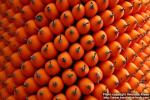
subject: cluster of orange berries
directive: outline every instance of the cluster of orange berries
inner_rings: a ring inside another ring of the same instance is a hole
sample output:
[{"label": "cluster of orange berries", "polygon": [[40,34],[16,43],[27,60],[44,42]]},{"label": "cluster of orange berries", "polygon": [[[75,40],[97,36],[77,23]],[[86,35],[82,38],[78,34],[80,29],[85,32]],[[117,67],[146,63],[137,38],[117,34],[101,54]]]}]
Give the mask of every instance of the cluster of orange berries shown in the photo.
[{"label": "cluster of orange berries", "polygon": [[103,100],[103,93],[145,93],[150,94],[150,19],[150,0],[1,0],[0,3],[0,100]]}]

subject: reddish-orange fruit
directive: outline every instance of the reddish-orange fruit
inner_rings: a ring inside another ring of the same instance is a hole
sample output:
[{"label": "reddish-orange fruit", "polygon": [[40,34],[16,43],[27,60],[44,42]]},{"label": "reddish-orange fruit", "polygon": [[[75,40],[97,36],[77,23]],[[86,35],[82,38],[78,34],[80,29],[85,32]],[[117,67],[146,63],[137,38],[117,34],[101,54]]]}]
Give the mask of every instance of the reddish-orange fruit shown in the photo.
[{"label": "reddish-orange fruit", "polygon": [[29,0],[20,0],[20,3],[21,1],[24,5],[29,4]]},{"label": "reddish-orange fruit", "polygon": [[142,40],[141,39],[138,43],[141,47],[142,45],[142,49],[143,48],[147,47],[148,44],[144,41]]},{"label": "reddish-orange fruit", "polygon": [[135,14],[134,16],[136,19],[138,23],[138,25],[136,26],[141,27],[142,26],[144,22],[144,18],[139,14]]},{"label": "reddish-orange fruit", "polygon": [[72,26],[71,26],[67,28],[65,32],[65,37],[66,37],[68,41],[72,43],[77,41],[79,38],[79,33],[76,27]]},{"label": "reddish-orange fruit", "polygon": [[88,19],[85,18],[80,19],[77,23],[76,26],[78,30],[81,35],[87,34],[90,30],[90,25],[91,27],[90,22]]},{"label": "reddish-orange fruit", "polygon": [[61,35],[57,35],[54,40],[54,46],[57,50],[62,52],[63,51],[64,51],[68,48],[69,44],[68,40],[66,38],[63,34],[59,34]]},{"label": "reddish-orange fruit", "polygon": [[40,68],[42,69],[39,69],[35,72],[34,77],[35,82],[40,85],[45,85],[49,82],[50,78],[50,76],[46,73],[44,68]]},{"label": "reddish-orange fruit", "polygon": [[13,65],[15,68],[19,68],[23,61],[22,60],[17,52],[15,54],[14,52],[11,56],[10,60]]},{"label": "reddish-orange fruit", "polygon": [[144,41],[148,44],[150,43],[150,37],[149,36],[145,36],[141,39]]},{"label": "reddish-orange fruit", "polygon": [[107,37],[106,33],[102,30],[101,30],[97,32],[92,35],[94,39],[95,43],[95,46],[100,47],[104,45],[107,41]]},{"label": "reddish-orange fruit", "polygon": [[61,93],[58,94],[53,97],[53,100],[57,100],[58,99],[63,100],[67,100],[67,98],[65,94]]},{"label": "reddish-orange fruit", "polygon": [[150,65],[150,61],[149,60],[150,58],[146,58],[148,59],[144,61],[144,64],[148,65],[149,67]]},{"label": "reddish-orange fruit", "polygon": [[122,84],[117,88],[120,92],[121,93],[130,93],[132,88],[131,87],[129,83],[127,82],[125,82]]},{"label": "reddish-orange fruit", "polygon": [[74,18],[71,12],[72,11],[67,10],[65,11],[61,14],[60,19],[63,25],[67,27],[72,25],[74,22]]},{"label": "reddish-orange fruit", "polygon": [[126,81],[128,80],[126,79],[128,79],[130,75],[128,71],[124,68],[121,69],[115,73],[115,74],[118,79],[120,84]]},{"label": "reddish-orange fruit", "polygon": [[139,84],[139,80],[134,77],[131,77],[128,81],[128,82],[130,85],[132,89],[138,88],[137,87]]},{"label": "reddish-orange fruit", "polygon": [[58,19],[54,19],[56,20],[51,21],[49,25],[49,27],[52,32],[52,33],[57,35],[62,33],[64,31],[64,27],[60,20]]},{"label": "reddish-orange fruit", "polygon": [[137,86],[136,90],[138,93],[142,93],[145,88],[145,84],[141,83],[140,83],[138,87]]},{"label": "reddish-orange fruit", "polygon": [[13,36],[14,35],[17,28],[16,27],[14,23],[10,23],[8,26],[8,31],[11,36]]},{"label": "reddish-orange fruit", "polygon": [[150,73],[146,73],[145,77],[145,81],[148,82],[150,81]]},{"label": "reddish-orange fruit", "polygon": [[53,20],[58,17],[59,14],[58,9],[57,9],[55,4],[54,3],[51,3],[47,4],[44,10],[44,12],[46,16],[47,17],[51,20]]},{"label": "reddish-orange fruit", "polygon": [[[145,21],[147,21],[149,16],[149,15],[144,12],[143,12],[140,14],[144,17]],[[146,24],[143,26],[148,26]]]},{"label": "reddish-orange fruit", "polygon": [[61,92],[64,87],[64,84],[62,80],[59,76],[57,76],[53,77],[49,82],[49,86],[48,84],[49,90],[53,93],[57,93]]},{"label": "reddish-orange fruit", "polygon": [[140,33],[138,31],[134,30],[133,30],[128,33],[132,39],[132,44],[133,44],[139,40]]},{"label": "reddish-orange fruit", "polygon": [[113,93],[120,93],[118,89],[114,89],[110,92]]},{"label": "reddish-orange fruit", "polygon": [[37,51],[41,48],[42,44],[39,40],[37,35],[32,35],[32,36],[28,38],[27,42],[27,46],[28,46],[30,50],[35,51]]},{"label": "reddish-orange fruit", "polygon": [[0,68],[2,68],[5,64],[7,62],[5,58],[3,57],[5,56],[0,56]]},{"label": "reddish-orange fruit", "polygon": [[27,77],[33,76],[35,72],[35,69],[32,65],[30,61],[30,60],[23,62],[21,66],[21,68],[22,74],[26,76]]},{"label": "reddish-orange fruit", "polygon": [[73,85],[76,81],[77,80],[77,76],[75,72],[71,69],[66,69],[62,74],[62,79],[64,84],[68,86]]},{"label": "reddish-orange fruit", "polygon": [[108,93],[108,90],[105,84],[99,83],[101,84],[96,84],[94,89],[93,94],[97,99],[102,100],[103,98],[103,93]]},{"label": "reddish-orange fruit", "polygon": [[29,95],[31,96],[27,96],[26,99],[29,100],[37,100],[37,96],[35,95]]},{"label": "reddish-orange fruit", "polygon": [[2,82],[6,80],[7,79],[7,75],[6,75],[5,71],[0,71],[0,81]]},{"label": "reddish-orange fruit", "polygon": [[17,29],[16,32],[15,36],[18,42],[23,43],[25,43],[28,37],[28,34],[26,33],[24,28],[22,27],[21,27]]},{"label": "reddish-orange fruit", "polygon": [[[68,89],[67,87],[66,93],[66,97],[70,100],[70,99],[73,100],[80,100],[82,92],[81,91],[78,86],[74,85],[70,86]],[[63,100],[64,100],[64,99],[63,98]]]},{"label": "reddish-orange fruit", "polygon": [[33,66],[37,68],[38,68],[42,67],[45,63],[46,62],[44,58],[40,52],[35,52],[30,58],[30,60]]},{"label": "reddish-orange fruit", "polygon": [[30,35],[37,34],[38,30],[39,30],[37,26],[38,25],[36,25],[34,20],[29,20],[25,23],[24,27],[25,31]]},{"label": "reddish-orange fruit", "polygon": [[[2,27],[0,28],[0,34],[2,35],[5,32],[4,29]],[[2,19],[1,17],[0,19]],[[2,26],[0,25],[0,26]],[[10,24],[11,24],[11,23]]]},{"label": "reddish-orange fruit", "polygon": [[91,17],[95,16],[98,11],[98,6],[96,2],[94,1],[88,1],[85,5],[85,14],[87,17]]},{"label": "reddish-orange fruit", "polygon": [[55,2],[56,1],[50,0],[42,0],[43,4],[46,4]]},{"label": "reddish-orange fruit", "polygon": [[118,4],[119,0],[113,0],[115,1],[109,0],[109,7],[112,8],[116,6]]},{"label": "reddish-orange fruit", "polygon": [[71,1],[73,0],[68,0],[70,6],[72,6],[72,7],[80,3],[82,1],[78,0],[75,0]]},{"label": "reddish-orange fruit", "polygon": [[[7,46],[6,45],[3,41],[0,41],[0,51]],[[9,47],[11,48],[10,45]]]},{"label": "reddish-orange fruit", "polygon": [[149,90],[146,88],[144,88],[143,91],[143,93],[148,94],[149,94]]},{"label": "reddish-orange fruit", "polygon": [[45,63],[45,70],[48,74],[52,76],[57,75],[60,71],[61,70],[59,65],[56,59],[51,59],[53,60],[49,60],[49,61]]},{"label": "reddish-orange fruit", "polygon": [[42,27],[38,32],[38,38],[41,42],[45,43],[51,41],[53,38],[53,34],[50,30],[49,27],[45,26],[46,27]]},{"label": "reddish-orange fruit", "polygon": [[125,10],[124,15],[125,16],[126,16],[132,13],[133,9],[133,5],[129,2],[128,1],[124,1],[121,5],[124,9]]},{"label": "reddish-orange fruit", "polygon": [[142,12],[146,11],[148,6],[149,2],[148,0],[144,1],[142,1],[142,3],[141,7],[140,12]]},{"label": "reddish-orange fruit", "polygon": [[1,98],[1,99],[5,99],[10,95],[8,91],[7,91],[5,87],[4,87],[0,90]]},{"label": "reddish-orange fruit", "polygon": [[[72,9],[72,14],[75,20],[79,20],[83,18],[85,14],[85,9],[83,4],[79,4],[75,5]],[[72,0],[71,2],[73,2]]]},{"label": "reddish-orange fruit", "polygon": [[26,93],[31,94],[36,93],[39,88],[39,87],[35,81],[34,78],[30,77],[31,78],[26,79],[23,85],[26,92]]},{"label": "reddish-orange fruit", "polygon": [[150,46],[149,46],[144,49],[144,53],[148,54],[149,55],[150,55],[150,51],[149,53],[150,49]]},{"label": "reddish-orange fruit", "polygon": [[144,24],[142,28],[147,32],[149,31],[149,26],[146,24]]},{"label": "reddish-orange fruit", "polygon": [[142,52],[140,52],[139,55],[140,58],[141,56],[142,60],[145,60],[148,56],[146,53]]},{"label": "reddish-orange fruit", "polygon": [[116,41],[114,41],[110,43],[109,42],[108,46],[111,52],[111,56],[114,56],[112,57],[116,56],[121,53],[122,49],[122,47],[120,43]]},{"label": "reddish-orange fruit", "polygon": [[132,46],[131,44],[131,48],[138,54],[142,51],[142,46],[140,44],[136,43],[135,42]]},{"label": "reddish-orange fruit", "polygon": [[35,14],[32,10],[29,5],[25,5],[21,10],[20,12],[21,12],[23,18],[26,20],[32,19],[35,15]]},{"label": "reddish-orange fruit", "polygon": [[63,68],[67,68],[71,67],[71,66],[73,62],[73,61],[70,54],[67,52],[62,52],[62,53],[58,55],[57,61],[59,65]]},{"label": "reddish-orange fruit", "polygon": [[11,96],[8,96],[7,100],[16,100],[14,95],[9,95]]},{"label": "reddish-orange fruit", "polygon": [[144,74],[148,73],[150,70],[150,68],[145,64],[143,64],[140,69]]},{"label": "reddish-orange fruit", "polygon": [[91,95],[88,95],[84,97],[84,100],[97,100],[97,98],[96,97]]},{"label": "reddish-orange fruit", "polygon": [[112,42],[112,41],[116,40],[119,34],[119,32],[117,28],[118,27],[116,27],[112,25],[109,26],[104,29],[104,30],[107,36],[107,40],[108,42]]},{"label": "reddish-orange fruit", "polygon": [[42,27],[48,25],[48,19],[46,17],[43,12],[39,12],[35,17],[35,22],[38,27]]},{"label": "reddish-orange fruit", "polygon": [[134,75],[135,78],[139,80],[139,81],[143,78],[144,74],[142,71],[143,70],[138,70]]},{"label": "reddish-orange fruit", "polygon": [[[112,9],[112,11],[114,15],[114,20],[118,20],[123,17],[124,13],[124,9],[121,5],[117,5],[113,7],[115,8]],[[112,2],[113,2],[114,1],[112,1]],[[110,0],[110,1],[111,1],[111,0]]]},{"label": "reddish-orange fruit", "polygon": [[132,62],[130,61],[134,60],[137,55],[134,51],[134,50],[130,48],[126,48],[128,49],[124,50],[124,52],[122,53],[124,57],[125,58],[127,63]]},{"label": "reddish-orange fruit", "polygon": [[78,43],[75,43],[71,45],[69,49],[69,53],[74,60],[78,60],[82,58],[84,54],[84,50],[82,46]]},{"label": "reddish-orange fruit", "polygon": [[1,27],[4,27],[2,28],[7,29],[6,25],[7,27],[9,24],[9,20],[7,18],[3,18],[2,20],[1,18],[0,24],[1,22]]},{"label": "reddish-orange fruit", "polygon": [[128,32],[134,29],[137,25],[137,19],[133,16],[130,15],[124,18],[126,19],[123,19],[127,22],[128,26],[127,30],[126,31]]},{"label": "reddish-orange fruit", "polygon": [[123,19],[121,19],[117,21],[114,23],[115,28],[116,26],[119,32],[119,34],[123,34],[126,30],[128,26],[127,22]]},{"label": "reddish-orange fruit", "polygon": [[54,46],[55,45],[51,42],[47,42],[46,45],[45,43],[41,49],[41,54],[47,59],[51,59],[57,56],[57,52],[58,53]]},{"label": "reddish-orange fruit", "polygon": [[69,4],[68,0],[56,0],[56,6],[60,13],[61,12],[62,12],[68,9],[69,8]]},{"label": "reddish-orange fruit", "polygon": [[95,43],[93,38],[92,35],[88,34],[86,35],[85,35],[80,39],[80,43],[84,49],[84,50],[88,51],[92,49],[94,47]]},{"label": "reddish-orange fruit", "polygon": [[100,14],[101,17],[103,21],[105,27],[106,26],[107,26],[113,23],[114,21],[114,16],[113,12],[109,10],[106,10]]},{"label": "reddish-orange fruit", "polygon": [[14,78],[8,78],[4,83],[4,84],[6,88],[9,93],[13,93],[14,89],[15,89],[16,85],[13,79]]},{"label": "reddish-orange fruit", "polygon": [[89,71],[89,67],[88,66],[85,62],[80,60],[81,61],[77,61],[74,65],[74,68],[73,69],[78,77],[83,77],[87,75]]},{"label": "reddish-orange fruit", "polygon": [[139,69],[143,64],[144,62],[138,55],[133,62],[136,66],[138,66]]},{"label": "reddish-orange fruit", "polygon": [[96,2],[98,6],[98,11],[101,12],[106,10],[109,4],[109,0],[96,0]]},{"label": "reddish-orange fruit", "polygon": [[109,48],[107,48],[109,47],[105,45],[101,47],[96,50],[97,53],[100,61],[106,61],[108,58],[109,60],[109,58],[111,54],[111,52]]},{"label": "reddish-orange fruit", "polygon": [[7,45],[7,39],[8,41],[11,37],[11,36],[8,32],[4,32],[1,36],[2,37],[2,41],[3,39],[5,43],[5,40]]},{"label": "reddish-orange fruit", "polygon": [[9,9],[5,12],[5,16],[11,21],[10,18],[15,15],[15,11],[11,8]]},{"label": "reddish-orange fruit", "polygon": [[129,73],[130,75],[134,74],[138,71],[138,67],[133,63],[130,63],[125,66],[125,67]]},{"label": "reddish-orange fruit", "polygon": [[115,68],[113,63],[110,61],[108,60],[99,64],[99,68],[102,70],[104,78],[105,77],[107,77],[113,74]]},{"label": "reddish-orange fruit", "polygon": [[4,70],[7,75],[8,76],[9,76],[15,71],[15,67],[13,66],[11,62],[7,62],[4,66]]},{"label": "reddish-orange fruit", "polygon": [[99,61],[97,53],[94,51],[90,51],[85,54],[83,60],[84,58],[85,64],[86,62],[88,66],[91,67],[95,66],[98,62]]},{"label": "reddish-orange fruit", "polygon": [[95,16],[90,19],[91,30],[94,32],[98,32],[103,26],[103,22],[102,18],[98,15]]},{"label": "reddish-orange fruit", "polygon": [[138,13],[141,8],[142,5],[142,1],[138,0],[134,0],[133,3],[133,11],[132,12],[133,14]]},{"label": "reddish-orange fruit", "polygon": [[29,4],[32,10],[37,13],[38,12],[42,11],[44,7],[44,4],[41,2],[44,0],[35,0],[37,1],[33,0],[30,0],[30,4]]},{"label": "reddish-orange fruit", "polygon": [[8,45],[7,47],[6,47],[2,49],[2,53],[6,60],[10,60],[10,56],[14,53],[13,52]]},{"label": "reddish-orange fruit", "polygon": [[37,99],[40,100],[52,100],[53,94],[49,91],[48,87],[43,87],[39,89],[37,93]]},{"label": "reddish-orange fruit", "polygon": [[8,8],[6,4],[7,3],[1,3],[0,8],[0,13],[3,15],[5,15],[5,12]]},{"label": "reddish-orange fruit", "polygon": [[20,57],[24,60],[28,60],[32,54],[32,50],[31,52],[30,50],[27,45],[28,44],[23,44],[25,45],[21,45],[18,49],[18,53]]},{"label": "reddish-orange fruit", "polygon": [[145,43],[149,44],[150,42],[150,37],[149,36],[145,36],[141,39],[144,41],[145,41]]},{"label": "reddish-orange fruit", "polygon": [[14,91],[14,93],[15,99],[24,100],[25,100],[27,95],[26,91],[25,91],[23,86],[22,85],[17,87],[16,87]]},{"label": "reddish-orange fruit", "polygon": [[15,39],[17,38],[13,37],[9,39],[8,42],[10,44],[8,44],[12,51],[17,51],[19,46],[20,46],[20,43]]},{"label": "reddish-orange fruit", "polygon": [[12,22],[17,26],[15,27],[19,27],[23,25],[24,25],[25,21],[22,16],[21,13],[17,13],[12,17],[11,18]]},{"label": "reddish-orange fruit", "polygon": [[21,69],[16,69],[18,70],[15,70],[12,74],[14,82],[18,85],[19,85],[23,84],[26,78],[23,74],[22,75]]},{"label": "reddish-orange fruit", "polygon": [[94,90],[94,84],[90,79],[86,78],[81,78],[83,79],[79,80],[78,85],[80,89],[83,94],[87,95],[93,92]]},{"label": "reddish-orange fruit", "polygon": [[94,83],[98,83],[102,80],[103,76],[102,70],[98,67],[96,66],[92,68],[91,68],[88,74],[89,79],[93,81]]},{"label": "reddish-orange fruit", "polygon": [[103,83],[107,86],[109,90],[111,90],[115,88],[119,85],[119,81],[117,77],[116,76],[112,74],[112,75],[107,78],[103,80]]}]

